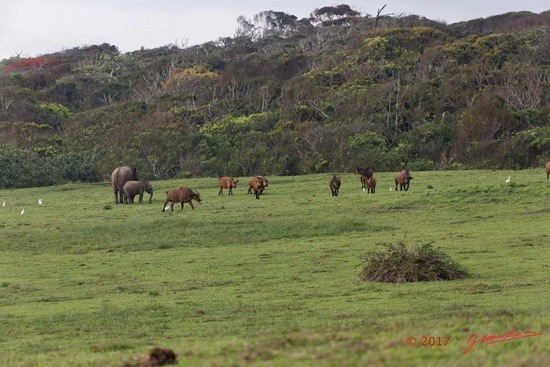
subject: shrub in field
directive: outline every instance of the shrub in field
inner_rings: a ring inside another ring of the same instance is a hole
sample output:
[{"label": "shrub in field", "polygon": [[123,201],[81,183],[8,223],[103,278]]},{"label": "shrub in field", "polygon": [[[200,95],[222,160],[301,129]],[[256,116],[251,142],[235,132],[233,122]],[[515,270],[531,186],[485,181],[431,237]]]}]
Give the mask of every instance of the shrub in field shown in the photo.
[{"label": "shrub in field", "polygon": [[364,261],[363,270],[360,275],[361,280],[365,280],[389,283],[394,283],[428,281],[451,280],[464,278],[468,275],[461,266],[440,250],[432,247],[431,243],[409,249],[401,242],[398,245],[390,244],[384,244],[386,251],[380,252],[372,251],[364,256]]}]

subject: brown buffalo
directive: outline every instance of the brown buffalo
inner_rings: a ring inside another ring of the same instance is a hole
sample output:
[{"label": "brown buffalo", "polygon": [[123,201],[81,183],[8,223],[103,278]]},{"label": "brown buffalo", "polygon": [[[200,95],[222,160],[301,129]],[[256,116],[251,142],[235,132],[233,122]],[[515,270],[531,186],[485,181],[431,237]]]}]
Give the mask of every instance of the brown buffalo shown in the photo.
[{"label": "brown buffalo", "polygon": [[547,178],[548,180],[550,176],[550,162],[549,160],[546,164],[546,168]]},{"label": "brown buffalo", "polygon": [[228,195],[233,195],[233,188],[236,188],[239,180],[236,180],[232,177],[228,176],[224,176],[219,179],[219,182],[220,190],[218,195],[223,195],[223,190],[224,188],[229,189],[229,191]]},{"label": "brown buffalo", "polygon": [[356,169],[355,174],[359,174],[361,176],[360,179],[363,191],[365,191],[367,186],[367,180],[371,178],[373,175],[373,170],[370,168],[362,168],[356,167]]},{"label": "brown buffalo", "polygon": [[341,185],[341,179],[338,177],[334,175],[333,176],[329,182],[329,186],[331,190],[332,194],[332,196],[338,196],[339,189]]},{"label": "brown buffalo", "polygon": [[256,199],[260,199],[260,194],[262,193],[266,186],[265,185],[265,179],[261,176],[256,176],[253,180],[252,187],[253,192],[254,190],[255,197]]},{"label": "brown buffalo", "polygon": [[[253,192],[253,187],[255,179],[256,178],[252,178],[248,183],[248,194],[254,193]],[[260,194],[267,188],[269,184],[269,180],[262,176],[256,176],[262,178],[264,182],[264,189]]]},{"label": "brown buffalo", "polygon": [[181,209],[183,209],[185,203],[189,203],[192,209],[195,209],[191,200],[194,200],[199,203],[201,202],[200,195],[198,192],[184,187],[180,187],[180,188],[168,190],[166,193],[166,199],[163,205],[163,213],[166,209],[167,203],[171,201],[171,208],[172,212],[175,203],[181,203]]},{"label": "brown buffalo", "polygon": [[375,193],[376,184],[376,180],[374,176],[371,176],[366,182],[367,189],[367,193]]},{"label": "brown buffalo", "polygon": [[399,185],[400,192],[401,191],[408,191],[409,187],[410,181],[414,177],[410,176],[409,170],[401,170],[395,177],[395,183],[396,187],[395,190],[397,191]]}]

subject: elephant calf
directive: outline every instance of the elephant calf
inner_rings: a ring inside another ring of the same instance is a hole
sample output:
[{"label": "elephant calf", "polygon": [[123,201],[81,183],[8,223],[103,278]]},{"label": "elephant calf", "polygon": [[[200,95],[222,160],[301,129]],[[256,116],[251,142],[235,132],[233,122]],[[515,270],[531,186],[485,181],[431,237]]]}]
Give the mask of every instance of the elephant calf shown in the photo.
[{"label": "elephant calf", "polygon": [[123,189],[123,199],[125,204],[134,204],[134,197],[139,194],[139,204],[143,204],[142,203],[143,196],[145,191],[150,194],[149,202],[152,203],[153,189],[150,183],[145,180],[141,181],[129,181],[124,184]]}]

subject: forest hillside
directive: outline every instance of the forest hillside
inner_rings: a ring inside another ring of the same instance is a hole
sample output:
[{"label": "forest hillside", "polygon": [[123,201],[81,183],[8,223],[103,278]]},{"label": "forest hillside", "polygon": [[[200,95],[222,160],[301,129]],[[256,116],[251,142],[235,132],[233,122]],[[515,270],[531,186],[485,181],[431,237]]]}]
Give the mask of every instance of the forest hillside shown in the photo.
[{"label": "forest hillside", "polygon": [[92,182],[106,180],[115,166],[129,164],[139,167],[144,177],[151,179],[202,176],[298,175],[307,173],[350,172],[367,165],[377,171],[465,169],[473,168],[512,169],[539,167],[550,158],[550,11],[537,14],[526,12],[508,13],[451,25],[417,16],[363,15],[346,5],[314,9],[308,19],[280,12],[264,11],[250,19],[238,17],[234,36],[194,46],[172,45],[121,53],[115,45],[105,44],[84,46],[32,58],[14,57],[0,61],[0,188],[48,185],[69,181]]}]

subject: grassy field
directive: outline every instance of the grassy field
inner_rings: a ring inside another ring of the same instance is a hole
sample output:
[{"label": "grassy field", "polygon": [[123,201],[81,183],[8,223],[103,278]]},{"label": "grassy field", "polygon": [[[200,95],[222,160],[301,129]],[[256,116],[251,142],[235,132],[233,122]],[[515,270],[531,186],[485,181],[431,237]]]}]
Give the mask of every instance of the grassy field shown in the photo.
[{"label": "grassy field", "polygon": [[[117,366],[157,346],[175,350],[180,366],[392,366],[521,366],[550,365],[550,186],[543,169],[519,171],[466,171],[414,172],[409,192],[395,192],[392,173],[377,173],[377,194],[362,193],[358,176],[343,173],[340,197],[331,197],[328,174],[291,177],[270,177],[270,186],[259,201],[246,193],[247,177],[242,177],[234,196],[219,196],[216,178],[202,178],[152,182],[155,189],[153,204],[116,205],[109,184],[78,184],[18,190],[0,190],[0,201],[6,201],[0,212],[0,366]],[[467,280],[396,284],[371,283],[359,280],[364,253],[402,242],[409,246],[433,243],[469,271]],[[200,191],[202,204],[162,213],[165,190],[184,185]],[[504,335],[513,328],[530,337],[493,344],[476,343],[468,354],[464,354],[470,336]]]}]

